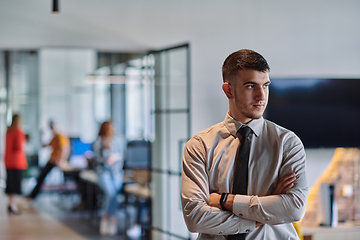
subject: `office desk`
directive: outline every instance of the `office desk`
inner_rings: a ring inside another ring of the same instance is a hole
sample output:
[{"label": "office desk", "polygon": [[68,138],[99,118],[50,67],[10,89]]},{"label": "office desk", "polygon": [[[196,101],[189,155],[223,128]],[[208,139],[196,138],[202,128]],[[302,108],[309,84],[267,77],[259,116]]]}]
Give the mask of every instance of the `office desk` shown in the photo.
[{"label": "office desk", "polygon": [[[125,209],[129,203],[129,198],[133,197],[134,199],[135,197],[135,205],[137,210],[137,214],[136,223],[140,225],[141,227],[142,232],[142,236],[144,236],[144,239],[151,239],[151,194],[150,189],[146,186],[135,183],[129,183],[124,185],[124,189],[123,190],[125,197]],[[147,214],[144,218],[143,214]]]},{"label": "office desk", "polygon": [[148,187],[139,185],[139,184],[134,183],[124,184],[124,193],[129,195],[133,195],[137,197],[147,199],[151,199],[150,189]]},{"label": "office desk", "polygon": [[98,184],[98,177],[95,171],[91,170],[84,170],[79,173],[79,188],[83,198],[82,200],[84,205],[84,210],[89,211],[90,218],[96,222],[97,220],[97,210],[100,208],[99,203],[99,199],[102,195],[103,194]]},{"label": "office desk", "polygon": [[316,226],[312,227],[304,226],[302,227],[304,238],[304,240],[339,240],[337,239],[346,240],[359,240],[360,238],[360,222],[354,222],[356,221],[352,222],[344,223],[339,223],[338,226],[334,227],[324,227]]},{"label": "office desk", "polygon": [[[142,236],[145,236],[145,239],[150,239],[151,213],[151,194],[150,189],[146,186],[136,183],[133,179],[125,177],[124,182],[123,188],[121,192],[124,196],[124,202],[120,203],[119,208],[125,211],[126,218],[130,219],[126,210],[128,206],[132,205],[136,207],[137,210],[136,223],[140,225],[142,230]],[[94,171],[90,170],[84,170],[79,173],[80,185],[81,190],[84,194],[84,210],[89,211],[90,217],[93,222],[98,221],[98,216],[97,212],[101,206],[99,204],[99,200],[102,196],[102,192],[98,184],[98,176]],[[130,226],[125,222],[125,229]],[[143,216],[148,213],[148,215],[145,215],[145,219]]]}]

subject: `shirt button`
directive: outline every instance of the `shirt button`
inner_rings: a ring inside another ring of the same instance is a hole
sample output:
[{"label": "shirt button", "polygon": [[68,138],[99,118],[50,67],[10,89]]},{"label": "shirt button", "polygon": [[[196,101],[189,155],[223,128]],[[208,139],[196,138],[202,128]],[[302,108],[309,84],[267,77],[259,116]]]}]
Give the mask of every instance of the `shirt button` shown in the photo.
[{"label": "shirt button", "polygon": [[245,232],[248,233],[250,232],[250,229],[246,229]]},{"label": "shirt button", "polygon": [[220,235],[224,232],[220,231],[219,234]]},{"label": "shirt button", "polygon": [[239,216],[242,217],[244,215],[240,213]]}]

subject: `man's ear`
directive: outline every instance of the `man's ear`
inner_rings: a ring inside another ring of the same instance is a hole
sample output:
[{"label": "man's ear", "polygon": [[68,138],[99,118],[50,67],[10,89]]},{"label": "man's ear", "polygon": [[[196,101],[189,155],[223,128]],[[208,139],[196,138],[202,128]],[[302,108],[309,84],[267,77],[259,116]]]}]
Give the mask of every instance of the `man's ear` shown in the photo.
[{"label": "man's ear", "polygon": [[222,88],[228,99],[232,99],[234,98],[233,89],[231,85],[227,82],[224,82],[222,86]]}]

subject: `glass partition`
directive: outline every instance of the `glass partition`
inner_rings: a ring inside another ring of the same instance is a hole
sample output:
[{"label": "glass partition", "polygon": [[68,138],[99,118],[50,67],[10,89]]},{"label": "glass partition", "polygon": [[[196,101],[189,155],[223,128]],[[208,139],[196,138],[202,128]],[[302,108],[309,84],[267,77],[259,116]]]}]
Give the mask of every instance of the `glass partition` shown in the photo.
[{"label": "glass partition", "polygon": [[188,44],[155,52],[149,54],[154,60],[154,77],[153,81],[154,87],[154,106],[153,113],[155,120],[155,138],[152,149],[153,154],[152,177],[152,239],[190,239],[191,236],[186,227],[182,213],[180,198],[181,168],[183,147],[190,136],[190,91],[189,46]]}]

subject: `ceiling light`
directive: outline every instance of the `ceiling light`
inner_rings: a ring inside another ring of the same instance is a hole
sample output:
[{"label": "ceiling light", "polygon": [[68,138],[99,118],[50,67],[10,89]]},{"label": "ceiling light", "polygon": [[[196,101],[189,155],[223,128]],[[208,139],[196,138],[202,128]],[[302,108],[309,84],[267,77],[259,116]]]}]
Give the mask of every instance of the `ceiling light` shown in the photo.
[{"label": "ceiling light", "polygon": [[52,11],[54,14],[60,13],[59,12],[59,1],[57,0],[53,0]]}]

